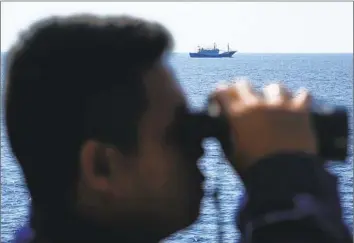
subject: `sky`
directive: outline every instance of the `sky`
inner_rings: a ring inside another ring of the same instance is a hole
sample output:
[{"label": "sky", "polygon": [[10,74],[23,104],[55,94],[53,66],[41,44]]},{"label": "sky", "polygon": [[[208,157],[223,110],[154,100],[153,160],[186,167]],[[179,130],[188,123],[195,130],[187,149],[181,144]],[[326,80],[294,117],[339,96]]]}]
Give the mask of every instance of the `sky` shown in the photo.
[{"label": "sky", "polygon": [[225,50],[229,42],[231,48],[243,53],[353,53],[353,2],[280,2],[276,3],[258,2],[200,2],[196,3],[188,2],[181,2],[177,3],[167,2],[142,3],[134,2],[127,3],[119,2],[52,2],[48,3],[30,2],[25,3],[13,2],[1,2],[1,51],[7,51],[17,39],[20,32],[24,30],[35,21],[51,15],[67,15],[77,13],[91,13],[103,15],[108,14],[128,14],[150,20],[158,21],[167,27],[174,37],[175,45],[174,52],[187,52],[194,51],[198,45],[209,47],[215,42],[219,48]]}]

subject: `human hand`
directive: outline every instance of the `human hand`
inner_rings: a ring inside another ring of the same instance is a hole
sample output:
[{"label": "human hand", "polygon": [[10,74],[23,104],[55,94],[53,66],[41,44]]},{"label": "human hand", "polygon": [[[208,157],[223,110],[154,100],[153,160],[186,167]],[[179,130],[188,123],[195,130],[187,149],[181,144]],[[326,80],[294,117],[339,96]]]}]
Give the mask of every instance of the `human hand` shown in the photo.
[{"label": "human hand", "polygon": [[304,91],[293,97],[291,93],[284,87],[278,84],[271,84],[263,89],[263,96],[256,93],[252,88],[248,82],[239,82],[231,86],[222,86],[215,92],[213,96],[216,102],[220,105],[221,111],[228,121],[231,132],[231,139],[234,145],[234,155],[227,154],[231,163],[235,168],[237,172],[242,173],[263,157],[278,153],[291,152],[305,152],[311,154],[317,154],[317,145],[315,135],[311,125],[309,109],[311,98],[309,94]]}]

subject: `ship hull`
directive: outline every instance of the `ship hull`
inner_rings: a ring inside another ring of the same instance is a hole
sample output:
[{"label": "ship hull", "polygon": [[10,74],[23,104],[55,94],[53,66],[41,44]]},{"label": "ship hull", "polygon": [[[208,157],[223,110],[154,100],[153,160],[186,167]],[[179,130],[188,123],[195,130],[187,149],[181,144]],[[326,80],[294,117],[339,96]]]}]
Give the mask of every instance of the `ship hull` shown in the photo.
[{"label": "ship hull", "polygon": [[199,53],[189,53],[189,56],[192,58],[230,58],[237,52],[235,51],[228,51],[230,52],[225,52],[215,55],[211,55]]}]

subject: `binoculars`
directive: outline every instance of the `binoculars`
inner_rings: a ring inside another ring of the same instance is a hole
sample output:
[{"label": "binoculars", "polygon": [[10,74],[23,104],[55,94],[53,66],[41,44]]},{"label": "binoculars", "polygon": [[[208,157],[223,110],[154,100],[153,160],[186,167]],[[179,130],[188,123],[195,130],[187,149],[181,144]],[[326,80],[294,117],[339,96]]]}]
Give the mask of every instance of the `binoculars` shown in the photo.
[{"label": "binoculars", "polygon": [[[330,106],[314,101],[313,100],[310,116],[317,140],[318,144],[318,155],[325,160],[344,161],[346,160],[348,147],[348,115],[345,107]],[[208,105],[204,110],[196,112],[191,112],[182,119],[183,121],[179,126],[179,133],[178,135],[180,142],[185,149],[193,150],[204,138],[215,138],[219,140],[226,154],[230,153],[237,145],[232,145],[230,138],[230,132],[227,120],[222,114],[215,112],[216,104],[209,101]]]}]

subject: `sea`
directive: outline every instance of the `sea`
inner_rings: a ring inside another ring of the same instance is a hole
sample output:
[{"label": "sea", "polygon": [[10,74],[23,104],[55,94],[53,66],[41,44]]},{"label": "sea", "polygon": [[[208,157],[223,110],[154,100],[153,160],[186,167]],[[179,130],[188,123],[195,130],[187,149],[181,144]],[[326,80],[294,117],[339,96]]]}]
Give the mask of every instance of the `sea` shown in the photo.
[{"label": "sea", "polygon": [[[191,107],[200,108],[205,105],[207,96],[219,82],[231,82],[240,78],[247,78],[258,89],[272,82],[281,82],[294,92],[303,86],[311,91],[315,99],[325,102],[331,105],[346,106],[350,114],[350,127],[352,127],[353,105],[353,54],[248,54],[236,53],[233,58],[215,59],[197,59],[191,58],[185,53],[174,53],[168,61],[174,69],[177,77],[185,92]],[[205,196],[202,202],[202,207],[200,216],[196,223],[184,230],[176,233],[162,242],[168,243],[195,242],[212,243],[217,242],[220,231],[224,243],[236,242],[240,236],[235,224],[235,216],[237,212],[239,199],[244,189],[237,175],[223,158],[221,149],[217,141],[211,139],[205,141],[204,145],[206,149],[204,157],[200,159],[199,166],[207,178],[205,185],[206,195],[211,195],[216,186],[220,189],[220,199],[219,203],[220,211],[216,207],[215,202],[212,196]],[[24,182],[22,173],[10,151],[4,130],[3,115],[1,111],[1,242],[10,243],[16,230],[27,221],[28,210],[31,200]],[[343,209],[343,219],[353,233],[353,156],[352,129],[350,129],[350,155],[345,162],[332,161],[327,164],[328,170],[339,177],[338,186]],[[5,72],[1,68],[1,85],[3,94]],[[3,105],[3,95],[0,101]],[[3,68],[3,59],[1,64]]]}]

